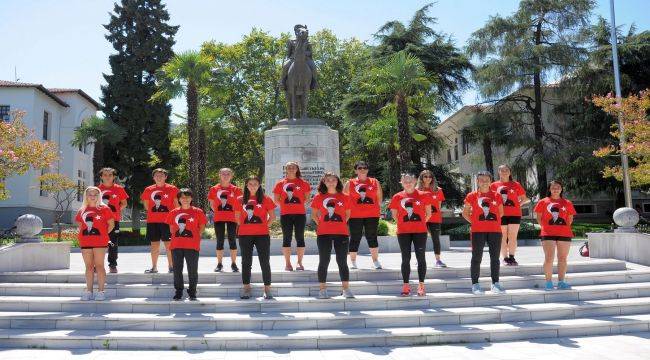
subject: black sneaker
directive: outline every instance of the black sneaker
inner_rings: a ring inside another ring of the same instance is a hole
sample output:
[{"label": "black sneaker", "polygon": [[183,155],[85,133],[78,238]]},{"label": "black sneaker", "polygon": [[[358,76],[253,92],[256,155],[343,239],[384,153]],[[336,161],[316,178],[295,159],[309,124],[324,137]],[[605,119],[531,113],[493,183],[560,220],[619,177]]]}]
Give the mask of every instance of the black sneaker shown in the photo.
[{"label": "black sneaker", "polygon": [[175,301],[181,301],[183,296],[183,295],[182,291],[176,291],[174,296],[173,299]]},{"label": "black sneaker", "polygon": [[190,301],[197,301],[196,293],[194,292],[190,292],[188,289],[188,296]]},{"label": "black sneaker", "polygon": [[219,263],[214,270],[214,272],[222,272],[223,266],[221,263]]},{"label": "black sneaker", "polygon": [[513,255],[510,255],[509,262],[510,260],[510,265],[513,266],[518,266],[518,262],[515,259]]},{"label": "black sneaker", "polygon": [[231,266],[232,272],[236,273],[240,271],[239,270],[238,267],[236,263],[232,263]]},{"label": "black sneaker", "polygon": [[503,265],[509,266],[511,265],[511,261],[509,257],[507,257],[503,259]]}]

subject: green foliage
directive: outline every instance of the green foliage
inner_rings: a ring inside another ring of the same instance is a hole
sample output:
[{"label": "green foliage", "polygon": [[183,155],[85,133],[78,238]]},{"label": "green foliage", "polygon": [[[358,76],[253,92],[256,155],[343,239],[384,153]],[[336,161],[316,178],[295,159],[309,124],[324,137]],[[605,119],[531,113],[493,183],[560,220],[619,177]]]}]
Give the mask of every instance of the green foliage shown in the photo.
[{"label": "green foliage", "polygon": [[388,224],[386,220],[380,219],[378,224],[377,233],[378,236],[385,236],[389,235],[389,229]]}]

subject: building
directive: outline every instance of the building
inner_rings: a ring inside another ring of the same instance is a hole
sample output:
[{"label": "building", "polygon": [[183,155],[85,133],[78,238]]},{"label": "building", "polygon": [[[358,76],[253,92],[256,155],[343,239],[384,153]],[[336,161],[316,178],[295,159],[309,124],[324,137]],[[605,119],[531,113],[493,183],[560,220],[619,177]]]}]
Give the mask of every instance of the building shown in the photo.
[{"label": "building", "polygon": [[[53,222],[56,206],[54,199],[39,188],[38,176],[47,171],[53,171],[63,173],[78,184],[80,190],[93,183],[93,144],[80,147],[70,145],[75,129],[81,125],[84,120],[96,114],[99,109],[99,104],[81,89],[50,89],[38,84],[4,81],[0,80],[0,120],[9,121],[12,111],[25,111],[23,121],[35,134],[39,139],[55,142],[58,146],[60,159],[49,169],[39,170],[31,169],[23,175],[10,177],[6,182],[7,188],[12,194],[8,200],[0,201],[0,228],[11,227],[18,216],[28,212],[39,216],[44,220],[44,226],[49,227]],[[70,214],[81,205],[81,192],[71,206],[71,212],[64,217],[65,222],[71,222]]]},{"label": "building", "polygon": [[[436,132],[443,140],[445,145],[439,153],[433,155],[433,164],[449,166],[451,170],[464,175],[466,184],[473,184],[473,176],[479,171],[486,169],[483,149],[481,144],[472,144],[464,138],[463,129],[472,124],[474,118],[477,112],[488,112],[493,111],[492,105],[469,105],[463,107],[443,121],[436,127]],[[570,189],[566,189],[566,196],[573,201],[579,218],[600,221],[611,221],[611,215],[616,208],[614,199],[610,194],[602,193],[595,194],[590,198],[582,198],[570,195]],[[553,132],[561,132],[562,124],[567,120],[563,114],[554,113],[554,104],[560,103],[555,94],[556,85],[549,85],[543,88],[544,96],[544,101],[542,105],[542,122],[545,130]],[[537,181],[535,164],[531,163],[524,169],[513,168],[513,178],[521,183],[528,189],[536,188]],[[494,170],[501,164],[513,164],[522,151],[515,150],[507,153],[504,147],[492,146]],[[637,191],[633,191],[633,206],[645,217],[650,216],[650,196]],[[530,218],[534,217],[531,204],[523,209],[524,216]],[[554,178],[553,168],[548,167],[547,172],[549,181]],[[518,91],[527,95],[532,96],[532,89],[525,89]]]}]

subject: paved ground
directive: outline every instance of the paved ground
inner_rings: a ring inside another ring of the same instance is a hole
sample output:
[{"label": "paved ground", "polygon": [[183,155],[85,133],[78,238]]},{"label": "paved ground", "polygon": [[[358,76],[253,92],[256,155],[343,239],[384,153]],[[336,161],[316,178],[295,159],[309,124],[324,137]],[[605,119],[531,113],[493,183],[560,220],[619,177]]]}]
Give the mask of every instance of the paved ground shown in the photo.
[{"label": "paved ground", "polygon": [[527,341],[488,343],[475,343],[467,344],[394,348],[390,347],[364,348],[349,350],[239,351],[208,352],[194,351],[110,351],[74,350],[0,350],[0,358],[4,360],[31,360],[40,358],[49,360],[70,359],[112,360],[137,358],[141,360],[147,359],[166,360],[196,359],[235,360],[243,359],[274,360],[364,360],[369,359],[418,360],[425,359],[448,360],[479,359],[483,360],[502,359],[525,360],[542,359],[558,359],[569,360],[573,359],[626,360],[648,359],[650,352],[650,332],[625,335],[543,339]]}]

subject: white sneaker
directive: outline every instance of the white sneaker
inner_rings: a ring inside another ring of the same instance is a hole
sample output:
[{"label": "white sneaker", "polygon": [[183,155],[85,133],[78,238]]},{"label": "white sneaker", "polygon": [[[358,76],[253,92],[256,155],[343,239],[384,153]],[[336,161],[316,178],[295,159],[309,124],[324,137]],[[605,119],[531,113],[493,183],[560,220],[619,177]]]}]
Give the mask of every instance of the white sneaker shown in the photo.
[{"label": "white sneaker", "polygon": [[103,291],[97,291],[95,295],[94,300],[99,301],[104,301],[106,299],[105,292]]},{"label": "white sneaker", "polygon": [[351,261],[351,264],[350,269],[358,269],[356,261]]},{"label": "white sneaker", "polygon": [[499,282],[495,282],[497,283],[493,283],[491,287],[491,292],[495,294],[501,294],[505,293],[505,289],[503,288]]},{"label": "white sneaker", "polygon": [[88,301],[92,299],[93,299],[93,293],[90,291],[84,291],[83,295],[81,297],[81,301]]},{"label": "white sneaker", "polygon": [[382,269],[382,266],[378,260],[376,261],[374,261],[373,264],[376,270]]}]

